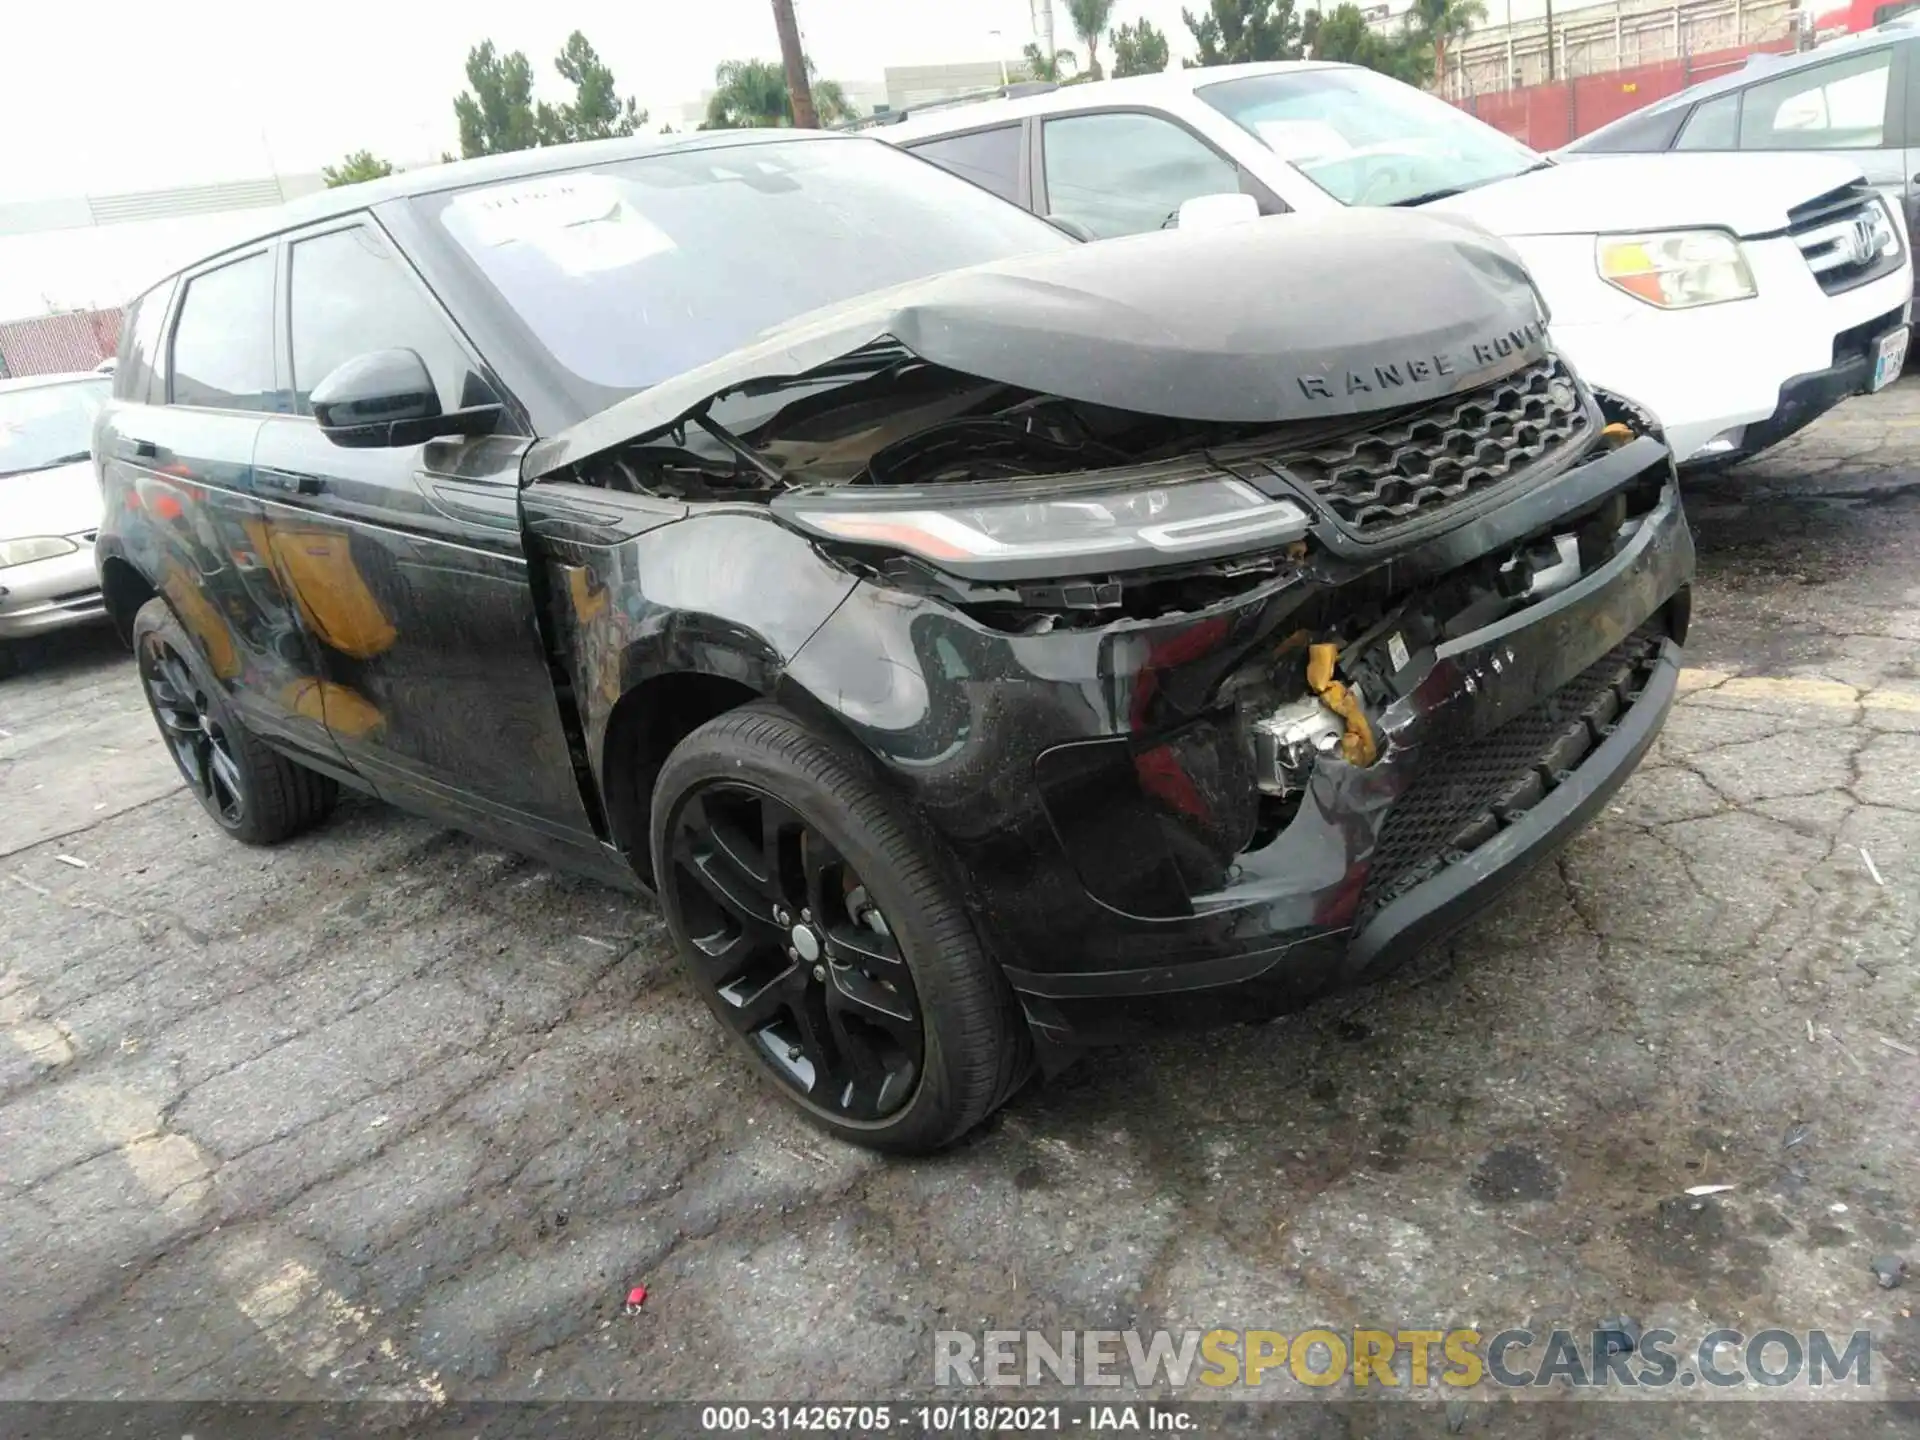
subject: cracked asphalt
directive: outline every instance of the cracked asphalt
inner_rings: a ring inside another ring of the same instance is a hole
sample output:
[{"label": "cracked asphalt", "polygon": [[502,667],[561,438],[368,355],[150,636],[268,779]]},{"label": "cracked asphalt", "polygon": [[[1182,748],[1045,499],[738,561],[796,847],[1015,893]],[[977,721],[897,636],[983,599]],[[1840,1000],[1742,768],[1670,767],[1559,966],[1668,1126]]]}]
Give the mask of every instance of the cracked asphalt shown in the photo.
[{"label": "cracked asphalt", "polygon": [[[347,803],[319,833],[271,852],[235,847],[204,820],[163,756],[128,661],[107,637],[78,637],[0,692],[0,1399],[856,1398],[931,1392],[934,1331],[950,1329],[1574,1325],[1618,1314],[1694,1336],[1717,1325],[1873,1332],[1875,1396],[1912,1395],[1920,1370],[1913,1290],[1878,1289],[1868,1260],[1891,1251],[1920,1263],[1920,959],[1920,381],[1851,404],[1776,455],[1689,489],[1702,560],[1685,693],[1656,751],[1595,826],[1493,913],[1389,982],[1272,1024],[1094,1054],[940,1159],[888,1162],[826,1140],[761,1094],[678,976],[650,906],[371,803]],[[1645,1406],[1635,1433],[1690,1433],[1686,1406]],[[621,1308],[636,1283],[651,1293],[636,1317]]]}]

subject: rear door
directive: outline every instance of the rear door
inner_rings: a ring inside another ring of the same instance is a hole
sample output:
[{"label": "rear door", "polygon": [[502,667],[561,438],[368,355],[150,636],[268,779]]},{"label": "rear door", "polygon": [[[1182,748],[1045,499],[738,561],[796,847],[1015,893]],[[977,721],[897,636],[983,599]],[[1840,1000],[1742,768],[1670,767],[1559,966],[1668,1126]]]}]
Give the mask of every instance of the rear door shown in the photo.
[{"label": "rear door", "polygon": [[[326,729],[313,693],[317,663],[263,544],[264,514],[256,492],[255,444],[266,417],[288,405],[275,362],[273,302],[278,250],[271,243],[187,273],[165,315],[160,353],[121,387],[127,398],[103,429],[102,470],[148,521],[136,531],[153,551],[129,557],[166,597],[247,727],[311,764],[340,773],[343,762]],[[126,391],[138,378],[146,381],[140,396]]]},{"label": "rear door", "polygon": [[519,474],[528,438],[505,434],[391,449],[347,449],[331,444],[311,417],[310,392],[337,365],[370,351],[404,347],[420,354],[436,382],[443,411],[494,401],[500,388],[382,228],[361,214],[288,236],[280,307],[292,413],[264,423],[255,464],[274,497],[267,506],[272,550],[319,655],[326,722],[342,751],[383,796],[523,844],[527,830],[574,841],[593,837],[536,615],[518,524]]}]

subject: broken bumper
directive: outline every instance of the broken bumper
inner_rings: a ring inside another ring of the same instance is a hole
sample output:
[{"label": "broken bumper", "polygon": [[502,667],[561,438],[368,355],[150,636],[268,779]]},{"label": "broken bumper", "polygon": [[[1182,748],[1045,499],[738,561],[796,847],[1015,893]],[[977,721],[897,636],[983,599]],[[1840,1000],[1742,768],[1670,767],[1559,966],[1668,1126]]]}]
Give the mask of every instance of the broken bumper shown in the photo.
[{"label": "broken bumper", "polygon": [[[1550,484],[1391,563],[1443,571],[1579,512],[1632,475],[1664,477],[1657,501],[1618,551],[1561,592],[1432,649],[1399,699],[1374,712],[1381,757],[1366,767],[1322,758],[1293,817],[1237,851],[1209,826],[1253,783],[1217,707],[1223,677],[1297,628],[1307,585],[1274,585],[1234,603],[1163,620],[1029,636],[988,632],[938,603],[862,584],[796,658],[788,673],[793,703],[823,705],[871,751],[940,841],[984,933],[1043,1043],[1106,1043],[1169,1027],[1258,1018],[1380,973],[1465,920],[1573,836],[1626,778],[1661,728],[1676,687],[1694,553],[1665,448],[1647,439],[1568,471]],[[821,681],[861,673],[874,678],[868,688],[828,690]]]}]

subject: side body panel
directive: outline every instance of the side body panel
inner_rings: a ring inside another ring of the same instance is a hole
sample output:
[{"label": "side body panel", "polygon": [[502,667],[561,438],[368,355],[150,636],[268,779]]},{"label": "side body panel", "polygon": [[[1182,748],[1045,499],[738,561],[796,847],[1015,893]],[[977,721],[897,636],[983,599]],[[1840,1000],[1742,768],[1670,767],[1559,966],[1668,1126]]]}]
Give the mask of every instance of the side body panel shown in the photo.
[{"label": "side body panel", "polygon": [[125,560],[166,598],[248,727],[302,762],[352,781],[353,773],[327,731],[314,688],[318,664],[264,540],[266,512],[254,493],[254,449],[265,418],[256,414],[113,402],[97,433],[106,511],[97,556]]}]

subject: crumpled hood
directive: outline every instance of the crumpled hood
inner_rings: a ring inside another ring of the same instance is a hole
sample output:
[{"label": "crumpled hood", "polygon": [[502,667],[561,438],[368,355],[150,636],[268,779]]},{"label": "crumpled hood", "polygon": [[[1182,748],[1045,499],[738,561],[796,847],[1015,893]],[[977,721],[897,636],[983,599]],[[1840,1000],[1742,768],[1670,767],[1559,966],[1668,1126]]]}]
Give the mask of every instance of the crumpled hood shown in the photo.
[{"label": "crumpled hood", "polygon": [[1824,155],[1669,153],[1654,155],[1592,155],[1483,186],[1423,207],[1423,213],[1458,215],[1502,236],[1558,235],[1706,227],[1727,228],[1742,239],[1786,230],[1789,209],[1863,178],[1855,163]]},{"label": "crumpled hood", "polygon": [[1317,217],[1287,216],[1200,231],[1168,231],[1057,249],[929,277],[798,319],[711,363],[658,384],[531,448],[525,474],[531,479],[669,427],[723,393],[798,375],[888,337],[926,361],[981,378],[1093,404],[1199,421],[1276,424],[1418,403],[1479,383],[1545,345],[1539,302],[1523,266],[1504,242],[1443,216],[1357,209]]},{"label": "crumpled hood", "polygon": [[0,540],[34,536],[68,536],[98,528],[102,517],[102,495],[90,460],[38,471],[0,476]]}]

